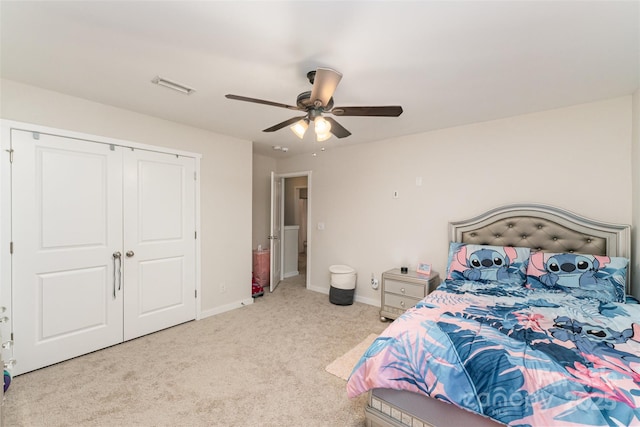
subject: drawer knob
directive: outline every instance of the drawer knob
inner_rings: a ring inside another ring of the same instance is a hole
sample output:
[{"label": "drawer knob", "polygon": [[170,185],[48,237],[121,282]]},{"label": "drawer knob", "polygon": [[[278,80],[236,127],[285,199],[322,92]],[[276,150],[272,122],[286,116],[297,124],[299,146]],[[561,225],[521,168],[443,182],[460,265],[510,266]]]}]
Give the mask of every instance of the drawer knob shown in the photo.
[{"label": "drawer knob", "polygon": [[401,291],[404,295],[406,291],[405,292],[405,288],[401,288]]},{"label": "drawer knob", "polygon": [[405,302],[403,301],[401,301],[400,304],[403,308],[405,306]]}]

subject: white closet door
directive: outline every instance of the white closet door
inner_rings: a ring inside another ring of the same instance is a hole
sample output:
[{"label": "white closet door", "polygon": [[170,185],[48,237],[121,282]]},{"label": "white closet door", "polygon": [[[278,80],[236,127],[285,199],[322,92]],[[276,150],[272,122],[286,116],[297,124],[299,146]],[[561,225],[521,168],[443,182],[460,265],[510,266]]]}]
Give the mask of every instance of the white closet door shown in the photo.
[{"label": "white closet door", "polygon": [[195,159],[191,158],[141,150],[126,152],[125,161],[124,204],[124,253],[124,307],[125,313],[124,336],[126,340],[194,319],[196,315],[195,276]]},{"label": "white closet door", "polygon": [[115,277],[113,253],[122,249],[122,149],[108,145],[30,132],[13,130],[11,139],[14,152],[12,167],[12,239],[14,243],[12,288],[14,305],[13,309],[16,373],[22,373],[121,342],[123,329],[122,294],[118,292],[119,278]]}]

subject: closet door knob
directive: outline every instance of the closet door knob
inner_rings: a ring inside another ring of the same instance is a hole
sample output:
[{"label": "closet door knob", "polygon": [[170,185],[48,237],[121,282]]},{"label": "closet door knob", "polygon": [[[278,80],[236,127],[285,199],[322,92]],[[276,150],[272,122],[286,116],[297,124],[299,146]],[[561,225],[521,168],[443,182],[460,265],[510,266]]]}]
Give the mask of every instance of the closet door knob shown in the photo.
[{"label": "closet door knob", "polygon": [[126,254],[127,257],[132,257],[134,256],[134,252],[132,251],[127,251]]}]

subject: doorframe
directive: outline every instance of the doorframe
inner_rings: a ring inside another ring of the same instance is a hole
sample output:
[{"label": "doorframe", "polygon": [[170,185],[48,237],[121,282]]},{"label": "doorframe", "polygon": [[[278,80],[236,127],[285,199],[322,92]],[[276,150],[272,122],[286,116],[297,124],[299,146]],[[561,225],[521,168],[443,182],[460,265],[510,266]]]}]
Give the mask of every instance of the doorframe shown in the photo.
[{"label": "doorframe", "polygon": [[[311,225],[312,209],[312,173],[311,169],[306,171],[283,173],[278,173],[277,175],[284,179],[289,178],[293,178],[307,176],[307,222],[306,239],[307,243],[306,260],[306,272],[305,285],[306,289],[310,289],[311,266],[309,261],[311,257],[312,245]],[[281,217],[282,229],[284,226],[284,214]],[[281,245],[281,261],[283,258],[283,245]],[[284,205],[284,197],[282,202]]]},{"label": "doorframe", "polygon": [[[196,308],[195,319],[199,320],[202,314],[201,269],[201,202],[200,198],[201,190],[201,175],[200,166],[202,154],[198,153],[140,143],[132,141],[96,135],[12,120],[0,119],[0,187],[0,279],[2,284],[0,288],[0,306],[6,307],[6,313],[0,315],[9,317],[9,323],[0,324],[3,340],[7,340],[13,330],[12,323],[12,280],[13,276],[11,258],[9,247],[12,240],[11,226],[12,222],[11,187],[11,130],[18,130],[48,134],[81,140],[93,143],[98,143],[167,154],[195,158],[195,175],[194,179],[195,191],[195,231],[196,235],[194,239],[195,249],[195,274]],[[5,362],[10,357],[4,357]]]},{"label": "doorframe", "polygon": [[[12,217],[11,216],[11,169],[10,136],[11,130],[4,126],[3,120],[0,137],[0,253],[0,306],[5,307],[6,311],[0,315],[8,317],[10,321],[0,324],[0,329],[3,342],[11,339],[13,317],[12,312],[12,288],[11,284],[12,272],[11,256],[10,251]],[[2,353],[2,358],[6,363],[13,359],[13,348],[8,349],[0,349]]]}]

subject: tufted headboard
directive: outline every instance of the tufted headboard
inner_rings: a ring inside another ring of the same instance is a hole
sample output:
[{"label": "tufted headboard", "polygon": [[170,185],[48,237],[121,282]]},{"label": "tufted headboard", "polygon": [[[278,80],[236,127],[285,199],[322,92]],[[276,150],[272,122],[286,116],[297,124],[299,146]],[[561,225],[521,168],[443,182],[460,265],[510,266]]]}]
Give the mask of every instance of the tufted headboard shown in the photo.
[{"label": "tufted headboard", "polygon": [[[470,219],[449,223],[451,241],[477,244],[526,247],[547,252],[572,252],[589,254],[614,256],[630,258],[630,225],[606,223],[589,219],[559,208],[540,204],[516,204],[496,208]],[[627,270],[627,292],[630,292],[630,271]]]}]

